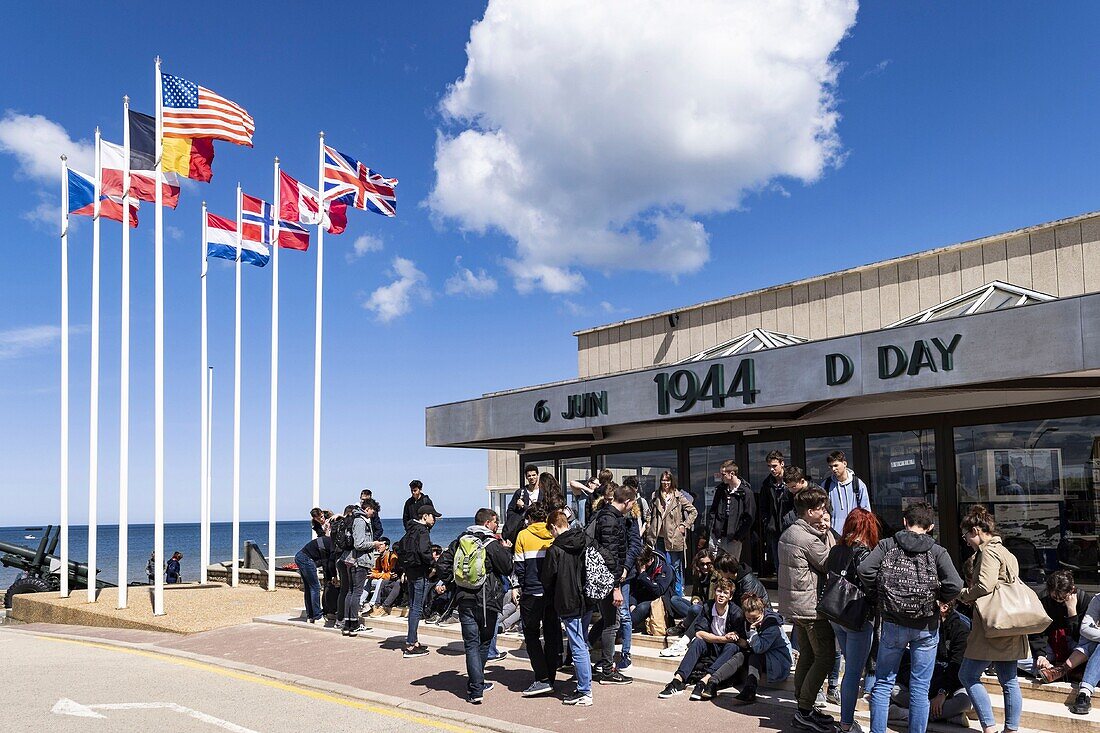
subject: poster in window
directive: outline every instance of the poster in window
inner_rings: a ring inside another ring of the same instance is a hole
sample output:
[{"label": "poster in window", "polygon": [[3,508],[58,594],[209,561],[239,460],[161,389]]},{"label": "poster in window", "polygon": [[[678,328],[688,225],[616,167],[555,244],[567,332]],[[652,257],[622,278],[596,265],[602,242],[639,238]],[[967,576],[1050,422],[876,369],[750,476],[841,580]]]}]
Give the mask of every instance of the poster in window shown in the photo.
[{"label": "poster in window", "polygon": [[989,456],[987,469],[994,479],[987,484],[990,502],[1055,502],[1063,500],[1061,449],[1010,449],[986,451]]},{"label": "poster in window", "polygon": [[1053,501],[1034,504],[1012,503],[997,504],[993,507],[998,528],[1003,537],[1023,540],[1040,550],[1057,549],[1061,538],[1061,505]]}]

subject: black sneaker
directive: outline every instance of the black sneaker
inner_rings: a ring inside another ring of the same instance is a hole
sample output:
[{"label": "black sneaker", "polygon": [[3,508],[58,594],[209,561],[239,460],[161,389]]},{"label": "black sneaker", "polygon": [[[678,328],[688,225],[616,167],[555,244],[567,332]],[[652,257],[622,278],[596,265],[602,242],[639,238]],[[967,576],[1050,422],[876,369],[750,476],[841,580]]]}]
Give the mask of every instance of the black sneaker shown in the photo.
[{"label": "black sneaker", "polygon": [[473,696],[471,695],[466,698],[467,703],[475,705],[481,705],[483,701],[483,697],[481,695]]},{"label": "black sneaker", "polygon": [[834,733],[835,727],[831,724],[827,724],[819,720],[812,714],[805,714],[798,710],[792,719],[792,723],[795,728],[803,730],[814,731],[821,733]]},{"label": "black sneaker", "polygon": [[744,686],[734,698],[739,704],[749,704],[755,702],[756,698],[757,684],[751,681]]},{"label": "black sneaker", "polygon": [[1074,702],[1069,709],[1071,713],[1078,715],[1088,715],[1091,709],[1091,696],[1083,692],[1079,692]]},{"label": "black sneaker", "polygon": [[841,703],[839,689],[837,685],[829,685],[826,694],[825,698],[827,702],[836,705],[840,705]]},{"label": "black sneaker", "polygon": [[418,643],[412,646],[404,648],[402,657],[406,658],[419,657],[427,655],[430,653],[429,648]]},{"label": "black sneaker", "polygon": [[594,703],[591,694],[578,691],[574,691],[561,700],[564,705],[583,706],[590,706]]},{"label": "black sneaker", "polygon": [[625,675],[617,670],[613,669],[612,670],[601,675],[599,679],[599,684],[604,685],[626,685],[633,682],[633,678]]},{"label": "black sneaker", "polygon": [[834,725],[835,721],[833,717],[825,713],[818,709],[813,709],[811,712],[812,717],[828,725]]},{"label": "black sneaker", "polygon": [[713,679],[707,683],[702,692],[702,700],[710,700],[718,696],[718,684]]},{"label": "black sneaker", "polygon": [[360,623],[358,624],[354,624],[351,629],[348,630],[347,635],[353,637],[357,636],[357,634],[366,632],[372,629]]},{"label": "black sneaker", "polygon": [[698,682],[694,687],[690,695],[689,696],[689,700],[694,701],[700,701],[704,699],[703,695],[704,695],[705,686],[702,682]]},{"label": "black sneaker", "polygon": [[350,624],[344,623],[341,628],[341,632],[343,636],[350,636]]},{"label": "black sneaker", "polygon": [[675,678],[668,683],[658,695],[658,698],[665,699],[682,694],[685,689],[684,683],[677,678]]}]

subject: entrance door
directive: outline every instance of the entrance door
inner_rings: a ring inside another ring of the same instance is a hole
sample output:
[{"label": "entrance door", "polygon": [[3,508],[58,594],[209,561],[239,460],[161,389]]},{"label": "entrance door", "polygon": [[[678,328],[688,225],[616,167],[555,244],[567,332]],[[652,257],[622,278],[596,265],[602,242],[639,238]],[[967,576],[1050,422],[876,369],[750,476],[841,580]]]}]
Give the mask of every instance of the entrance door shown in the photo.
[{"label": "entrance door", "polygon": [[930,429],[869,434],[870,480],[865,481],[869,488],[872,508],[883,523],[886,537],[903,528],[902,516],[906,506],[917,501],[928,501],[933,507],[937,506],[937,476],[934,431]]}]

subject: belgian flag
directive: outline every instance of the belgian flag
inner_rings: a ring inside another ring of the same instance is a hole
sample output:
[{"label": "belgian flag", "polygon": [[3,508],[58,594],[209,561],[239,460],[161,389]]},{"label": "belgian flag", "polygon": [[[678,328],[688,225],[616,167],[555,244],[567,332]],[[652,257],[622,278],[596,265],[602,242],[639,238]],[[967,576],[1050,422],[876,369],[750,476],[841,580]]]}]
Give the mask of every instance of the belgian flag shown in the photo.
[{"label": "belgian flag", "polygon": [[[214,157],[213,140],[209,138],[164,138],[162,171],[172,172],[194,180],[209,182],[212,177],[211,165]],[[131,169],[153,170],[155,166],[155,117],[135,112],[131,110],[129,118]]]}]

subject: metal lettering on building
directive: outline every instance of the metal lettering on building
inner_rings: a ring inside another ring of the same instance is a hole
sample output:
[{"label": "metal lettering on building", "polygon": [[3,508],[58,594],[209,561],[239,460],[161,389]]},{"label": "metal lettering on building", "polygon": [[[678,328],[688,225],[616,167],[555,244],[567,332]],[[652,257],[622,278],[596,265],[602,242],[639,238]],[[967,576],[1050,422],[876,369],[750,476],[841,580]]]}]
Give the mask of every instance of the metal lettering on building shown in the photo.
[{"label": "metal lettering on building", "polygon": [[755,385],[755,369],[753,359],[742,359],[728,387],[726,385],[724,365],[720,363],[713,364],[701,381],[694,371],[685,368],[671,373],[665,372],[656,375],[653,380],[657,386],[657,405],[660,416],[669,414],[674,400],[680,404],[673,410],[679,414],[691,410],[698,402],[709,400],[714,408],[724,407],[727,399],[740,397],[744,404],[752,404],[758,391]]}]

